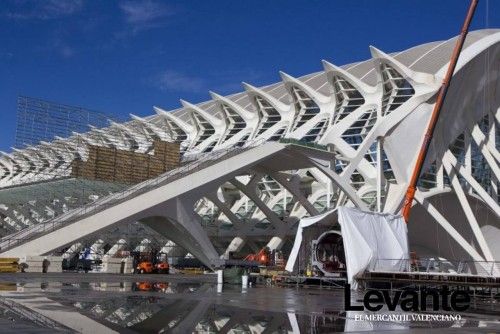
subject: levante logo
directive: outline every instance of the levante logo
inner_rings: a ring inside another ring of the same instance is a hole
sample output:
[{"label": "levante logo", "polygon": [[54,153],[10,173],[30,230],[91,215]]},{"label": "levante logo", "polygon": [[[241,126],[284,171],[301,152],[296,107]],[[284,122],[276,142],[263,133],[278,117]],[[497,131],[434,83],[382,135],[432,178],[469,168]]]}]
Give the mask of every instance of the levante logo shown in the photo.
[{"label": "levante logo", "polygon": [[374,311],[378,311],[382,309],[385,303],[389,311],[395,311],[398,304],[403,311],[426,311],[428,308],[428,301],[430,301],[432,306],[432,310],[437,311],[456,311],[461,312],[467,310],[470,305],[470,294],[466,291],[454,291],[450,292],[446,286],[439,290],[412,290],[396,291],[392,297],[389,291],[370,290],[365,293],[363,300],[363,305],[351,305],[351,286],[347,284],[344,291],[345,303],[345,311],[361,311],[365,310]]}]

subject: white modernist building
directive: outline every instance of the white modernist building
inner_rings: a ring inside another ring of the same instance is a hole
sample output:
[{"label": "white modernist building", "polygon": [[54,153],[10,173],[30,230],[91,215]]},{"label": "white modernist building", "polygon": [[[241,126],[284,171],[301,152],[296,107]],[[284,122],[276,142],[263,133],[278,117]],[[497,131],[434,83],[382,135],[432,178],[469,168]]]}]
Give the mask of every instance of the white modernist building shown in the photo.
[{"label": "white modernist building", "polygon": [[[296,78],[280,71],[280,82],[262,88],[243,83],[244,91],[226,97],[211,92],[211,101],[195,104],[181,100],[181,108],[169,111],[154,106],[155,114],[144,118],[133,116],[131,121],[81,133],[2,154],[0,158],[0,208],[3,237],[0,243],[1,256],[41,255],[53,253],[63,248],[105,239],[114,252],[123,241],[123,227],[138,221],[147,226],[133,248],[148,238],[159,238],[172,253],[174,243],[182,247],[178,254],[190,253],[209,266],[217,266],[230,253],[255,251],[266,245],[273,249],[289,249],[300,218],[317,215],[338,206],[353,206],[362,209],[396,214],[400,211],[409,180],[438,89],[444,76],[456,38],[419,45],[404,51],[388,54],[370,46],[372,59],[341,66],[323,60],[323,71]],[[469,32],[456,69],[419,186],[409,226],[410,249],[423,256],[482,261],[500,261],[499,150],[500,138],[500,30],[492,29]],[[78,180],[70,177],[70,164],[76,158],[87,159],[89,145],[100,145],[150,154],[155,139],[179,142],[184,164],[176,169],[132,187],[106,182]],[[80,194],[77,184],[91,184],[92,193]],[[36,189],[54,189],[43,196],[34,196]]]}]

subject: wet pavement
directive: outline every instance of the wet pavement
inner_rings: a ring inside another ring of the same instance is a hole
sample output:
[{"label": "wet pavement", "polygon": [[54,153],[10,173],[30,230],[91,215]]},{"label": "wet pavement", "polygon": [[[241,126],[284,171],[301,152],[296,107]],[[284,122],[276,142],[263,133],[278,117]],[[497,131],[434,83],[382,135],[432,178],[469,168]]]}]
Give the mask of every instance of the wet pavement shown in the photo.
[{"label": "wet pavement", "polygon": [[[345,331],[358,332],[372,330],[383,332],[420,332],[432,330],[437,332],[458,331],[465,333],[475,331],[488,333],[500,332],[500,301],[489,298],[476,298],[467,313],[461,314],[462,319],[457,321],[408,321],[404,322],[386,321],[356,321],[358,313],[344,311],[344,290],[282,288],[270,286],[257,286],[245,288],[233,285],[217,286],[215,275],[124,275],[61,273],[57,274],[0,274],[0,333],[34,333],[79,332],[96,334],[101,333],[300,333],[328,333]],[[354,295],[353,303],[360,298]]]}]

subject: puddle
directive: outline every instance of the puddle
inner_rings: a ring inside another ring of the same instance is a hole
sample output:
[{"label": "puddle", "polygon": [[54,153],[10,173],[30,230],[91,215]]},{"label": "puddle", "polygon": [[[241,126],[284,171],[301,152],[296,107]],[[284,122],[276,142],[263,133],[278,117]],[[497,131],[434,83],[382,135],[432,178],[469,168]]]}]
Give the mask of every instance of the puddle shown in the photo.
[{"label": "puddle", "polygon": [[186,333],[327,333],[347,331],[392,330],[431,328],[445,328],[482,329],[493,331],[500,331],[500,308],[498,301],[486,298],[474,300],[468,312],[461,315],[462,319],[458,321],[357,321],[356,316],[369,313],[344,312],[343,290],[306,290],[259,286],[243,289],[239,286],[224,285],[220,291],[213,282],[202,282],[188,277],[171,279],[133,276],[121,281],[116,276],[106,280],[81,275],[69,277],[61,282],[61,277],[50,279],[39,277],[31,281],[27,279],[19,283],[0,282],[0,322],[3,332],[19,332],[16,326],[31,326],[47,333],[83,331],[98,333],[112,332],[161,333],[169,332]]}]

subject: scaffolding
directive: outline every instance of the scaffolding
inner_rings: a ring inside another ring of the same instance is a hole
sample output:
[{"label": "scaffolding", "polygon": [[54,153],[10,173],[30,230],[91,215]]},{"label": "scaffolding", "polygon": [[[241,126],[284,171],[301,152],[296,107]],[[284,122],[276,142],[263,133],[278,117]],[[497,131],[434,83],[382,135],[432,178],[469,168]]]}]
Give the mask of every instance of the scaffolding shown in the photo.
[{"label": "scaffolding", "polygon": [[71,136],[75,133],[84,133],[96,128],[98,129],[108,126],[110,121],[119,122],[123,120],[116,116],[106,113],[75,106],[66,105],[26,96],[19,96],[17,100],[17,118],[15,144],[15,149],[21,149],[33,146],[38,145],[42,142],[50,142],[58,138],[67,138]]},{"label": "scaffolding", "polygon": [[[179,145],[168,141],[169,137],[165,129],[144,119],[137,118],[127,121],[109,114],[80,107],[71,106],[25,96],[19,96],[17,102],[17,120],[15,146],[10,153],[2,152],[3,166],[12,165],[11,169],[2,173],[3,184],[0,184],[0,236],[6,236],[36,225],[41,225],[73,209],[89,205],[111,194],[123,192],[132,185],[160,175],[179,166],[180,156]],[[127,235],[128,227],[124,225],[116,235]]]}]

